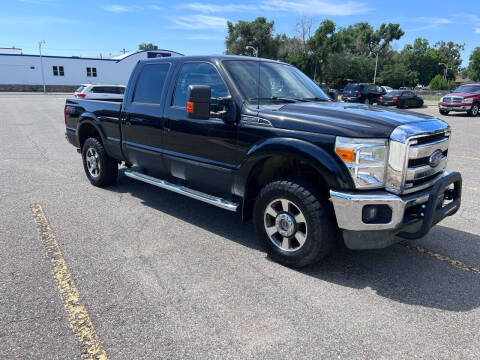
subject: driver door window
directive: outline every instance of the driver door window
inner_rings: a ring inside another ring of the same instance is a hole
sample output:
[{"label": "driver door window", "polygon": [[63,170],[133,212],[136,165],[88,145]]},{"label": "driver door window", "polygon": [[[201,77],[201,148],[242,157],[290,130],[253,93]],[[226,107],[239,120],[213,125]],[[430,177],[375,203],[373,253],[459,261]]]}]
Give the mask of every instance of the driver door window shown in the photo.
[{"label": "driver door window", "polygon": [[172,103],[172,106],[177,107],[185,108],[186,106],[188,87],[190,85],[209,85],[211,88],[211,95],[213,98],[224,97],[228,96],[228,91],[223,81],[217,71],[211,64],[197,62],[199,63],[185,63],[183,66],[178,78]]}]

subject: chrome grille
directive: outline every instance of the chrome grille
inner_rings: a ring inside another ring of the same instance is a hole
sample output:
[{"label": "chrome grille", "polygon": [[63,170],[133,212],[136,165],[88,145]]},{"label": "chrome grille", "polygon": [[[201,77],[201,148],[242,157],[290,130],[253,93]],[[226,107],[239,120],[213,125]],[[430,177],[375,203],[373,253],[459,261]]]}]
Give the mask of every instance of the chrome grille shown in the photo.
[{"label": "chrome grille", "polygon": [[[438,175],[442,173],[446,169],[449,140],[449,136],[444,132],[430,136],[423,136],[409,140],[407,163],[407,167],[404,182],[404,193],[412,192],[426,188],[432,185],[435,181]],[[441,151],[441,159],[437,166],[432,167],[429,160],[433,153],[439,150]]]},{"label": "chrome grille", "polygon": [[451,96],[447,96],[443,98],[443,102],[449,104],[461,104],[463,100],[463,98],[461,97]]},{"label": "chrome grille", "polygon": [[444,172],[446,168],[447,161],[450,131],[448,124],[440,120],[436,119],[434,120],[399,126],[391,134],[386,186],[387,190],[399,194],[405,194],[421,190],[432,186],[435,182]]}]

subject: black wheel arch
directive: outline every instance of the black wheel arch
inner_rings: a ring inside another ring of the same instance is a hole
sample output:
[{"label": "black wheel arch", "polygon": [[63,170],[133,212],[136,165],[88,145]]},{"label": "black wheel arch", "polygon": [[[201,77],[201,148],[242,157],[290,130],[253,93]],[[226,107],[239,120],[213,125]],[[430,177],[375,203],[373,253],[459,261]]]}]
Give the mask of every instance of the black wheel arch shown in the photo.
[{"label": "black wheel arch", "polygon": [[78,143],[81,150],[84,143],[87,138],[92,137],[99,139],[103,144],[105,143],[106,135],[104,130],[99,120],[93,115],[83,114],[79,119],[78,126],[76,132]]},{"label": "black wheel arch", "polygon": [[256,147],[249,155],[247,159],[242,165],[237,174],[234,189],[234,194],[242,199],[242,219],[247,220],[251,218],[255,198],[263,186],[272,181],[291,179],[297,179],[311,183],[328,193],[328,189],[353,189],[354,185],[346,167],[339,158],[316,145],[302,140],[275,138],[268,140],[260,146]]}]

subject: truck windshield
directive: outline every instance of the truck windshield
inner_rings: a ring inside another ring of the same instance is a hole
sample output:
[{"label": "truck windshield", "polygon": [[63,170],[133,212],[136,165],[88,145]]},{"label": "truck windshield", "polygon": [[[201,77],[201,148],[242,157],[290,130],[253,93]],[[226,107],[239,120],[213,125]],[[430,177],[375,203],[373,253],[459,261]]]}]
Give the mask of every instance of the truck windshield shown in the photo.
[{"label": "truck windshield", "polygon": [[462,85],[455,90],[454,93],[472,93],[479,94],[480,92],[480,86],[468,85]]},{"label": "truck windshield", "polygon": [[329,101],[329,98],[315,83],[299,70],[292,66],[284,64],[271,62],[226,60],[224,64],[242,94],[249,103],[291,102],[300,101]]}]

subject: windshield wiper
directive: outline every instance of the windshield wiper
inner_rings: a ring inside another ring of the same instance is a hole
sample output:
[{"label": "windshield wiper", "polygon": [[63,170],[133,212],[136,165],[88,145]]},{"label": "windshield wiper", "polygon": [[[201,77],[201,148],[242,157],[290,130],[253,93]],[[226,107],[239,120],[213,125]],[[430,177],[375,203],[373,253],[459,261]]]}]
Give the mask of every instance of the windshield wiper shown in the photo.
[{"label": "windshield wiper", "polygon": [[297,99],[291,98],[286,98],[273,96],[271,97],[265,97],[253,98],[249,98],[249,101],[266,101],[266,100],[283,102],[294,103],[301,100]]},{"label": "windshield wiper", "polygon": [[331,100],[329,100],[324,98],[316,97],[313,97],[309,98],[305,98],[297,99],[295,100],[307,102],[312,101],[322,101],[327,102]]}]

